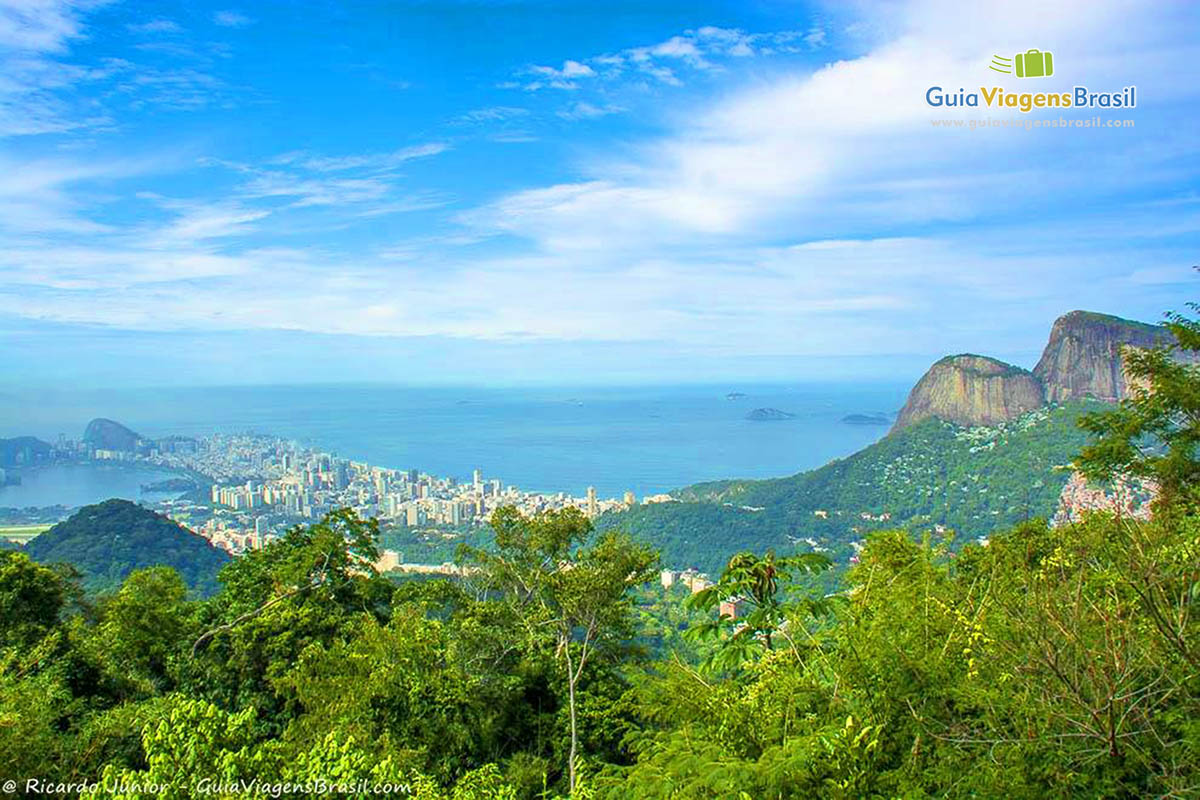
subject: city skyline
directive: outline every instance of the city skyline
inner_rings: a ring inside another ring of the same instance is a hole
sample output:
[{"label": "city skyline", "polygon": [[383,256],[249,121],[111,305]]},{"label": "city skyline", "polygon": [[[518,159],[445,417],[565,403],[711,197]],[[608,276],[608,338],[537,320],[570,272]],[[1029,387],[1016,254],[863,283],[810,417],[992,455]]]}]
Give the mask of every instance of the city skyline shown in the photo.
[{"label": "city skyline", "polygon": [[[488,2],[304,8],[219,2],[142,4],[87,0],[0,0],[0,331],[9,368],[0,384],[134,385],[373,381],[425,384],[614,383],[886,377],[910,381],[940,354],[983,351],[1029,367],[1054,318],[1077,307],[1153,322],[1193,296],[1197,213],[1197,88],[1187,68],[1199,51],[1200,9],[1191,4],[985,4],[681,3],[556,6]],[[1136,109],[1020,110],[930,107],[929,87],[1001,86],[1005,92],[1138,89]],[[965,130],[930,125],[944,119],[1052,120],[1131,119],[1132,128]],[[1054,52],[1054,77],[1025,80],[987,70],[991,58],[1033,47]]]},{"label": "city skyline", "polygon": [[[575,507],[593,519],[608,511],[627,509],[639,504],[671,501],[667,494],[649,495],[640,501],[630,489],[620,498],[600,498],[592,485],[581,498],[562,490],[523,490],[475,467],[468,481],[449,475],[437,476],[420,469],[371,464],[268,434],[213,434],[196,438],[174,436],[156,440],[141,438],[133,449],[105,449],[80,440],[59,439],[51,455],[56,460],[157,466],[169,470],[177,478],[191,478],[196,493],[209,484],[203,498],[190,497],[191,492],[144,502],[235,554],[279,536],[294,524],[316,519],[339,508],[349,508],[362,517],[412,529],[485,525],[490,513],[502,506],[513,506],[526,515]],[[454,539],[457,534],[443,533],[438,535]]]}]

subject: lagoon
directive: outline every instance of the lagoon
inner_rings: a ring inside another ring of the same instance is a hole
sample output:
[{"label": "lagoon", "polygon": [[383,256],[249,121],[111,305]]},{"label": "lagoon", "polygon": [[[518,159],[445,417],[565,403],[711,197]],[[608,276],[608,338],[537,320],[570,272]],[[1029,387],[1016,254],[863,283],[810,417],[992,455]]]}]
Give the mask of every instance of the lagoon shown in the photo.
[{"label": "lagoon", "polygon": [[89,463],[85,464],[59,464],[24,470],[10,470],[10,474],[20,475],[21,484],[0,487],[0,508],[22,508],[60,505],[71,507],[86,505],[114,497],[137,501],[155,501],[178,495],[175,493],[143,492],[140,485],[174,476],[172,472],[138,465]]}]

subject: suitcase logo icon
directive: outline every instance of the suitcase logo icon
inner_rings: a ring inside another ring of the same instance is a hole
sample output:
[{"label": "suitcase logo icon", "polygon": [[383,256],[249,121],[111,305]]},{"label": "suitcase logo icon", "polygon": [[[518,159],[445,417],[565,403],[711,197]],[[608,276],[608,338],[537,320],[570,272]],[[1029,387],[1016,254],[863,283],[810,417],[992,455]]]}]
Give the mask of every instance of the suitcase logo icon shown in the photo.
[{"label": "suitcase logo icon", "polygon": [[992,70],[1008,74],[1015,74],[1019,78],[1049,77],[1054,73],[1052,52],[1035,49],[1030,49],[1025,52],[1016,54],[1013,58],[994,55],[989,66]]}]

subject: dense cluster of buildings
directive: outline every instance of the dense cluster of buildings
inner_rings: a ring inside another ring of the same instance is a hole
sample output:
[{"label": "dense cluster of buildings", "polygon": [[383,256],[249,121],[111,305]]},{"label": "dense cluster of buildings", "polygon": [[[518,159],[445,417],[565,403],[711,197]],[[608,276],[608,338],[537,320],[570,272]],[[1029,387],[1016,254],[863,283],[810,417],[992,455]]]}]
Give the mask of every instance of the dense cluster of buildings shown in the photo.
[{"label": "dense cluster of buildings", "polygon": [[[316,518],[333,509],[347,507],[364,517],[375,517],[388,524],[411,527],[432,526],[454,527],[482,524],[497,507],[510,504],[527,514],[576,506],[591,518],[638,503],[632,491],[620,499],[602,499],[591,486],[582,498],[563,493],[526,492],[475,470],[469,481],[434,476],[415,470],[399,470],[338,457],[274,437],[220,434],[161,449],[140,458],[156,465],[206,476],[213,482],[208,497],[212,514],[199,529],[208,537],[236,552],[272,536],[295,522]],[[195,516],[195,504],[184,503],[184,510]]]},{"label": "dense cluster of buildings", "polygon": [[[343,458],[281,438],[255,434],[216,434],[204,437],[173,436],[155,439],[144,437],[110,420],[93,420],[81,441],[60,438],[55,445],[40,442],[39,460],[122,462],[162,468],[188,477],[199,491],[155,503],[159,511],[209,539],[213,544],[237,555],[260,547],[295,524],[314,519],[338,508],[350,508],[363,518],[377,518],[386,526],[433,529],[433,536],[456,537],[455,529],[484,524],[493,510],[511,505],[526,515],[575,507],[591,518],[640,503],[631,490],[619,498],[601,498],[592,486],[580,497],[565,493],[526,492],[475,469],[469,480],[434,476],[414,469],[400,470]],[[402,553],[385,549],[377,569],[452,574],[457,568],[450,564],[404,563]],[[689,570],[670,574],[696,592],[712,584],[705,575]],[[644,503],[673,502],[676,498],[665,494],[645,497]],[[177,478],[165,481],[173,491],[189,479]],[[672,584],[664,572],[663,587]]]},{"label": "dense cluster of buildings", "polygon": [[1090,484],[1080,472],[1073,472],[1060,494],[1058,508],[1051,524],[1057,526],[1080,522],[1086,514],[1099,511],[1113,513],[1119,517],[1144,521],[1151,518],[1151,507],[1158,494],[1158,487],[1153,481],[1133,478],[1119,478],[1107,485]]}]

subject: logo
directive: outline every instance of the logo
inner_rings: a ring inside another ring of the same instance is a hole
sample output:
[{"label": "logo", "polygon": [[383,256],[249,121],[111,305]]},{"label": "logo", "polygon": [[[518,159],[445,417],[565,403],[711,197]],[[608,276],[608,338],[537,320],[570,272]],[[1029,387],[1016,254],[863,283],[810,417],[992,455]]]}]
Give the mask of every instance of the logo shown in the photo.
[{"label": "logo", "polygon": [[[1010,92],[999,86],[980,86],[977,92],[963,88],[947,90],[939,85],[929,87],[925,94],[926,104],[932,107],[975,107],[1010,108],[1025,114],[1046,109],[1076,108],[1081,109],[1135,108],[1137,104],[1137,86],[1129,85],[1116,90],[1094,91],[1086,85],[1075,85],[1052,91],[1036,91]],[[988,67],[993,71],[1021,78],[1046,78],[1055,74],[1053,53],[1034,48],[1010,57],[994,55]]]},{"label": "logo", "polygon": [[1014,74],[1019,78],[1032,78],[1053,76],[1054,66],[1052,53],[1035,49],[1030,49],[1023,53],[1018,53],[1012,58],[997,55],[993,55],[992,60],[989,66],[993,71],[1009,74]]}]

